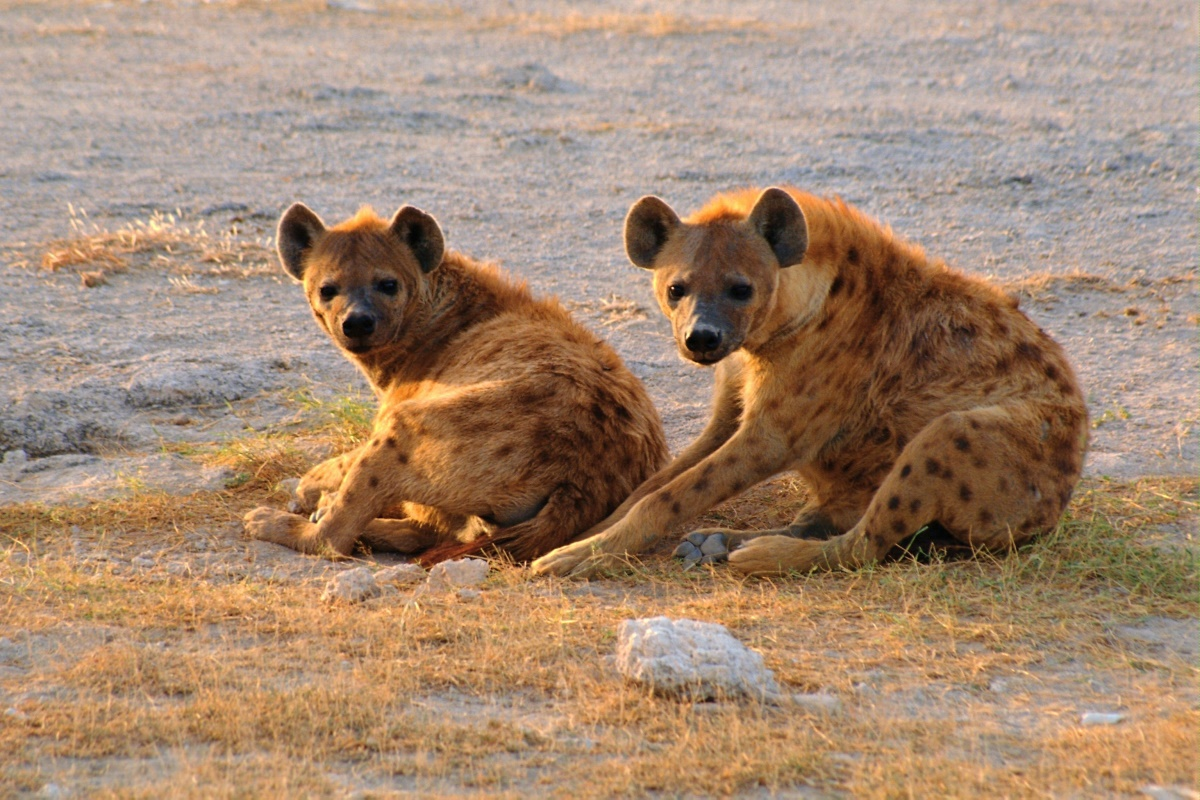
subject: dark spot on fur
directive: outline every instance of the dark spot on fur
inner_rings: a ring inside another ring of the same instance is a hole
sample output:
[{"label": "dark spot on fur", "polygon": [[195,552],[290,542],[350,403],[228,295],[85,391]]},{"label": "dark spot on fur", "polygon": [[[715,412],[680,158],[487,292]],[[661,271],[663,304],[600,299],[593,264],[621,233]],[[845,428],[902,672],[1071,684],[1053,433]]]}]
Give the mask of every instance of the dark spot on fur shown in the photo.
[{"label": "dark spot on fur", "polygon": [[370,447],[375,448],[379,447],[381,443],[379,439],[372,439],[370,442]]},{"label": "dark spot on fur", "polygon": [[662,491],[658,496],[657,499],[660,504],[667,504],[673,502],[673,497],[671,493],[666,491]]},{"label": "dark spot on fur", "polygon": [[927,474],[934,476],[938,474],[941,470],[941,464],[936,460],[928,457],[925,462],[925,469]]},{"label": "dark spot on fur", "polygon": [[979,469],[983,469],[987,467],[987,462],[985,458],[980,457],[976,457],[972,459],[972,467]]},{"label": "dark spot on fur", "polygon": [[373,488],[377,488],[379,484],[379,480],[377,476],[371,476],[368,481],[369,487]]},{"label": "dark spot on fur", "polygon": [[978,512],[978,519],[981,524],[987,526],[991,525],[994,521],[994,516],[990,510],[983,509]]},{"label": "dark spot on fur", "polygon": [[912,468],[910,464],[905,464],[901,470],[900,475],[901,479],[906,478],[911,474]]},{"label": "dark spot on fur", "polygon": [[872,541],[877,549],[882,552],[888,549],[889,545],[885,537],[879,533],[872,536]]},{"label": "dark spot on fur", "polygon": [[394,448],[396,445],[396,440],[390,436],[384,439],[384,445],[388,448]]},{"label": "dark spot on fur", "polygon": [[834,279],[830,286],[828,294],[832,297],[840,292],[843,287],[843,280],[840,275]]},{"label": "dark spot on fur", "polygon": [[1009,484],[1008,479],[1004,477],[1000,477],[998,483],[998,488],[1000,492],[1007,492],[1009,489]]},{"label": "dark spot on fur", "polygon": [[699,493],[705,491],[709,485],[709,480],[703,477],[695,481],[690,490],[695,493]]},{"label": "dark spot on fur", "polygon": [[972,419],[969,422],[969,426],[974,430],[979,430],[981,426],[978,420]]},{"label": "dark spot on fur", "polygon": [[891,431],[885,428],[875,429],[869,436],[871,442],[877,445],[882,445],[889,441],[892,435]]},{"label": "dark spot on fur", "polygon": [[1057,379],[1058,375],[1058,371],[1056,367],[1051,364],[1047,364],[1045,368],[1044,372],[1047,378],[1053,381]]},{"label": "dark spot on fur", "polygon": [[917,512],[921,507],[922,503],[920,499],[915,499],[910,502],[909,508],[909,512],[913,513]]},{"label": "dark spot on fur", "polygon": [[678,502],[674,502],[671,506],[671,512],[674,514],[679,514],[681,511],[681,504]]},{"label": "dark spot on fur", "polygon": [[902,520],[898,519],[893,522],[891,528],[894,533],[900,535],[907,534],[909,526]]},{"label": "dark spot on fur", "polygon": [[908,442],[907,436],[902,435],[898,435],[896,439],[896,445],[899,450],[903,450],[907,446]]},{"label": "dark spot on fur", "polygon": [[603,422],[608,418],[602,406],[598,403],[594,403],[592,406],[591,411],[594,418],[599,422]]},{"label": "dark spot on fur", "polygon": [[823,331],[828,325],[832,319],[829,315],[824,315],[818,323],[816,327],[816,331]]},{"label": "dark spot on fur", "polygon": [[860,256],[857,248],[852,246],[849,249],[847,253],[847,261],[851,264],[856,266],[859,262]]},{"label": "dark spot on fur", "polygon": [[397,459],[398,463],[403,464],[408,464],[408,455],[403,452],[397,452]]},{"label": "dark spot on fur", "polygon": [[619,404],[615,406],[615,410],[617,417],[626,422],[631,421],[633,418],[629,410],[623,405]]},{"label": "dark spot on fur", "polygon": [[497,459],[505,459],[512,455],[513,451],[513,448],[511,444],[504,444],[495,451],[494,456]]},{"label": "dark spot on fur", "polygon": [[901,501],[899,496],[894,495],[889,498],[887,505],[889,510],[896,510],[899,506]]},{"label": "dark spot on fur", "polygon": [[1035,346],[1028,342],[1022,342],[1016,346],[1016,355],[1021,358],[1035,362],[1040,362],[1044,359],[1041,351]]},{"label": "dark spot on fur", "polygon": [[1064,474],[1072,474],[1075,470],[1075,465],[1073,461],[1064,459],[1060,459],[1055,461],[1053,465],[1055,469]]},{"label": "dark spot on fur", "polygon": [[962,436],[954,438],[954,444],[957,449],[964,452],[970,450],[970,443],[968,439]]},{"label": "dark spot on fur", "polygon": [[701,477],[704,478],[710,477],[714,469],[714,464],[710,462],[705,465],[705,466],[701,473]]},{"label": "dark spot on fur", "polygon": [[970,487],[967,484],[963,483],[959,485],[959,496],[962,501],[969,501],[973,497],[973,493]]}]

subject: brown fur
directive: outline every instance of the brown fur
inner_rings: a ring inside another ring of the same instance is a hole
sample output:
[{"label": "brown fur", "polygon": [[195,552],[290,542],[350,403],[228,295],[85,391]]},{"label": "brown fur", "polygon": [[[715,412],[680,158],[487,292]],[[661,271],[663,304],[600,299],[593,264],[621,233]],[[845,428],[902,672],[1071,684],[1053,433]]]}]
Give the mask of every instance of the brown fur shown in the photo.
[{"label": "brown fur", "polygon": [[[642,481],[665,463],[667,452],[658,417],[640,382],[627,370],[613,350],[573,320],[557,302],[536,298],[492,267],[443,248],[441,232],[433,218],[408,206],[387,223],[368,210],[330,230],[306,207],[296,203],[281,219],[278,240],[284,268],[302,283],[318,323],[366,375],[378,396],[379,408],[369,440],[355,450],[315,466],[301,480],[292,514],[269,508],[256,508],[244,520],[249,534],[305,552],[349,553],[357,543],[404,552],[425,551],[425,563],[495,546],[519,560],[532,559],[572,539],[603,518]],[[319,523],[305,516],[316,509]]]},{"label": "brown fur", "polygon": [[[700,363],[717,363],[713,416],[702,435],[667,468],[654,476],[583,540],[535,561],[536,572],[583,575],[651,544],[657,537],[776,473],[794,469],[811,489],[812,499],[788,528],[758,533],[725,532],[744,546],[729,555],[733,568],[750,575],[865,565],[882,559],[894,546],[928,524],[938,523],[961,542],[980,548],[1008,548],[1056,524],[1081,473],[1088,429],[1086,408],[1075,377],[1060,347],[1018,310],[1015,300],[983,281],[950,269],[842,202],[791,190],[721,194],[683,222],[658,198],[645,198],[632,208],[626,227],[627,249],[635,263],[653,270],[656,295],[684,356]],[[692,353],[696,329],[722,333],[719,348]],[[743,303],[733,298],[733,284],[749,285],[753,296]]]}]

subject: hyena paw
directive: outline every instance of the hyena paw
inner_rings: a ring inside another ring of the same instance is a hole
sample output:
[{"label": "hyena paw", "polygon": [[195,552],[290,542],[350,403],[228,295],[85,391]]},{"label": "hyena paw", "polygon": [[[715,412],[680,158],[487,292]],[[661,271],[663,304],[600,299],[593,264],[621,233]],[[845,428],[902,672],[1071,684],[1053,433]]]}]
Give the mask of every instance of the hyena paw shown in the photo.
[{"label": "hyena paw", "polygon": [[338,492],[328,492],[322,494],[317,506],[308,516],[310,522],[315,524],[320,522],[329,512],[338,495]]},{"label": "hyena paw", "polygon": [[682,560],[684,572],[697,565],[721,563],[728,560],[730,551],[728,538],[723,531],[714,529],[701,529],[688,534],[673,553],[674,557]]},{"label": "hyena paw", "polygon": [[294,546],[294,541],[297,534],[297,523],[304,523],[304,518],[278,509],[267,507],[258,507],[247,513],[243,519],[245,532],[251,537],[259,540]]},{"label": "hyena paw", "polygon": [[593,537],[588,539],[561,547],[532,562],[531,568],[533,575],[553,575],[562,577],[587,578],[618,570],[627,565],[624,558],[603,551],[602,546]]},{"label": "hyena paw", "polygon": [[294,492],[294,496],[287,509],[292,513],[307,516],[318,510],[323,503],[326,492],[318,482],[310,479],[306,476],[300,480]]},{"label": "hyena paw", "polygon": [[807,572],[824,564],[822,542],[777,535],[769,535],[752,539],[728,555],[730,566],[736,571],[745,575],[766,576],[781,575],[791,571]]}]

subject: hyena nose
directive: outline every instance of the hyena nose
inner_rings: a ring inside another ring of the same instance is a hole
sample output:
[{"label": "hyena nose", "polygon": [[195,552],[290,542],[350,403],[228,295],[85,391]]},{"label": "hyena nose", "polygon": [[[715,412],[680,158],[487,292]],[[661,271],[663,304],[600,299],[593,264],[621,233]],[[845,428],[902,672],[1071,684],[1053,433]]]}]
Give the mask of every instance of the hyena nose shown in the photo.
[{"label": "hyena nose", "polygon": [[720,331],[707,328],[695,328],[686,337],[685,344],[689,351],[696,353],[708,353],[718,349],[721,343],[722,336]]},{"label": "hyena nose", "polygon": [[371,335],[375,329],[375,321],[372,316],[365,314],[352,314],[343,321],[342,329],[345,336],[349,338],[361,338]]}]

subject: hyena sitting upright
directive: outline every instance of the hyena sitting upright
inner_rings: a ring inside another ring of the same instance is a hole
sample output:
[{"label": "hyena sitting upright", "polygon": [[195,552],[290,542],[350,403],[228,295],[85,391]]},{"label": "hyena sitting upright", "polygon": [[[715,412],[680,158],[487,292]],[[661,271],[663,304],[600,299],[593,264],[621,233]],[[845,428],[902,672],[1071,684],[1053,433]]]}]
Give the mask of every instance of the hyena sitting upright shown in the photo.
[{"label": "hyena sitting upright", "polygon": [[536,298],[492,267],[445,248],[442,232],[432,216],[406,205],[387,223],[368,209],[330,230],[303,204],[294,204],[279,223],[278,246],[285,271],[301,283],[318,324],[369,379],[380,405],[370,437],[357,449],[317,465],[300,480],[292,513],[261,506],[245,516],[249,534],[305,552],[348,554],[360,540],[373,547],[423,554],[425,563],[489,546],[499,548],[519,560],[531,559],[565,543],[600,520],[666,461],[667,450],[659,419],[643,387],[611,348],[573,320],[556,301]]},{"label": "hyena sitting upright", "polygon": [[644,548],[658,537],[777,472],[795,470],[810,489],[811,500],[787,528],[751,533],[716,530],[741,547],[728,554],[733,569],[752,575],[818,568],[852,568],[875,562],[916,531],[935,522],[964,544],[987,549],[1017,546],[1057,522],[1081,473],[1088,431],[1086,406],[1064,352],[997,288],[948,268],[840,201],[774,188],[720,195],[685,221],[658,197],[644,197],[631,208],[625,227],[626,251],[634,264],[653,271],[655,291],[683,357],[700,364],[717,364],[713,416],[698,439],[581,540],[538,559],[533,568],[543,573],[584,575]]}]

